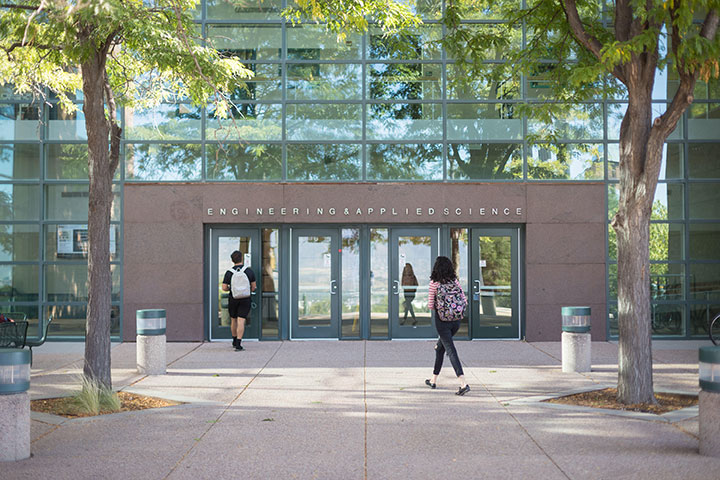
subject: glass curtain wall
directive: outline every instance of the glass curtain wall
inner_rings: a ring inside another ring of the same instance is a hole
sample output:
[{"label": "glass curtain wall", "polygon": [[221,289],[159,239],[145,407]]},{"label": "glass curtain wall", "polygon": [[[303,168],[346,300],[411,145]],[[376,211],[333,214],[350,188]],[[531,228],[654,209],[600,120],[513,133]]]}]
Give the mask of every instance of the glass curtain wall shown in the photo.
[{"label": "glass curtain wall", "polygon": [[[546,78],[539,74],[493,82],[467,77],[436,41],[443,36],[441,1],[417,2],[414,7],[425,23],[402,37],[385,37],[373,27],[365,35],[349,35],[341,41],[318,24],[289,24],[279,15],[288,0],[250,0],[241,4],[227,0],[204,0],[194,16],[207,42],[240,59],[256,75],[234,89],[232,117],[219,119],[211,108],[201,109],[181,101],[144,111],[126,109],[121,113],[124,135],[113,216],[113,314],[119,319],[122,270],[121,198],[124,182],[316,182],[399,181],[478,182],[599,181],[607,184],[608,222],[616,207],[619,126],[628,101],[621,95],[563,107],[566,114],[552,123],[518,113],[518,104],[551,102]],[[7,88],[0,91],[0,226],[0,308],[5,311],[23,310],[34,323],[42,316],[54,315],[51,336],[83,336],[86,290],[87,154],[81,94],[75,99],[80,109],[66,112],[50,98],[49,105],[39,105]],[[708,83],[698,82],[692,105],[666,144],[660,185],[656,195],[651,236],[653,320],[656,336],[704,336],[708,317],[720,312],[720,197],[720,172],[716,166],[720,142],[720,86],[715,79]],[[608,227],[608,296],[609,334],[616,334],[616,249],[613,231]],[[677,89],[678,78],[658,70],[654,98],[658,115]],[[498,28],[504,22],[491,8],[468,13],[464,24],[481,32]],[[267,298],[263,328],[274,330],[275,305]],[[375,229],[373,260],[382,258],[384,229]],[[510,40],[519,44],[530,40],[532,33],[518,29]],[[488,51],[494,64],[506,61],[503,50]],[[374,315],[381,316],[384,307],[372,299]],[[370,336],[383,334],[373,323]],[[355,335],[351,322],[346,335]],[[266,244],[274,245],[271,231]]]}]

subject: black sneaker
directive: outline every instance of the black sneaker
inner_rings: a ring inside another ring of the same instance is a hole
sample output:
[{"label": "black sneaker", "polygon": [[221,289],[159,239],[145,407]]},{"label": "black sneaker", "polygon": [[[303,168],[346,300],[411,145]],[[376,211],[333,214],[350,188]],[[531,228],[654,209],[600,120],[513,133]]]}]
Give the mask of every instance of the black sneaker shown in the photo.
[{"label": "black sneaker", "polygon": [[464,386],[466,387],[460,387],[459,389],[456,393],[456,395],[462,396],[466,394],[466,393],[470,391],[470,389],[469,385]]},{"label": "black sneaker", "polygon": [[436,387],[436,383],[432,383],[429,379],[426,379],[424,383],[432,389],[435,389]]},{"label": "black sneaker", "polygon": [[235,348],[235,351],[243,351],[244,349],[245,348],[241,345],[237,345]]}]

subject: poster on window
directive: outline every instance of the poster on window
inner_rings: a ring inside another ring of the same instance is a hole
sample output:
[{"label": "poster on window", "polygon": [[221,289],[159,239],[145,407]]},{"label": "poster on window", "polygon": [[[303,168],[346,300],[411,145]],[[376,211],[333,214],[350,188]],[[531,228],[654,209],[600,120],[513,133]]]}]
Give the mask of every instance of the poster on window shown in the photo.
[{"label": "poster on window", "polygon": [[[88,249],[88,236],[87,225],[57,225],[57,258],[72,258],[87,257]],[[115,255],[116,249],[116,225],[110,225],[110,253]]]}]

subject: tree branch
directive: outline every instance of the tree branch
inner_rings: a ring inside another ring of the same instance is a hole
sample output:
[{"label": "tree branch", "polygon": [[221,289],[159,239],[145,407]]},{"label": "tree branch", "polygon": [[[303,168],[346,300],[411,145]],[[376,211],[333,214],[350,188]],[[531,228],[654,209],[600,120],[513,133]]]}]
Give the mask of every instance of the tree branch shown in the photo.
[{"label": "tree branch", "polygon": [[[602,63],[602,52],[603,44],[596,38],[587,32],[580,18],[575,0],[561,0],[566,17],[571,30],[576,40],[597,58]],[[622,82],[626,84],[626,76],[620,67],[615,66],[611,73]]]},{"label": "tree branch", "polygon": [[0,8],[13,9],[18,9],[34,11],[38,7],[32,6],[21,5],[9,4],[0,4]]}]

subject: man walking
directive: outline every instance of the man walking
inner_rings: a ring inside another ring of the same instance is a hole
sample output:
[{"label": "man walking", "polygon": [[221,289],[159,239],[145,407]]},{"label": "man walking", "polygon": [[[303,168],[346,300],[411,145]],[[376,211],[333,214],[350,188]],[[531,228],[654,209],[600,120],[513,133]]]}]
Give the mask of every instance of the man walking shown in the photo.
[{"label": "man walking", "polygon": [[231,259],[234,264],[232,268],[226,272],[221,287],[223,291],[229,292],[228,310],[231,321],[231,330],[233,341],[233,346],[237,352],[245,349],[241,344],[251,307],[250,294],[256,290],[256,280],[254,272],[248,267],[243,266],[244,258],[242,253],[236,250],[231,255]]}]

